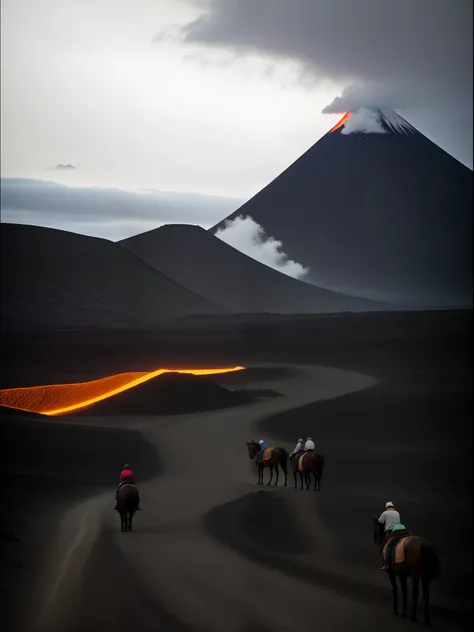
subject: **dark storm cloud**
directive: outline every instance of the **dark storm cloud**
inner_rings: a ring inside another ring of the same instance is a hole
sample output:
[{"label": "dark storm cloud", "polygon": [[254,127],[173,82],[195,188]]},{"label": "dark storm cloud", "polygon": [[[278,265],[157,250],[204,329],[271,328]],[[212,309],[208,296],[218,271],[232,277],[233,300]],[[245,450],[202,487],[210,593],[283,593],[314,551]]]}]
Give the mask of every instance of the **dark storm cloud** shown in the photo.
[{"label": "dark storm cloud", "polygon": [[205,3],[195,2],[205,10],[201,16],[183,28],[185,42],[213,47],[231,49],[239,53],[254,53],[299,61],[315,80],[327,77],[348,87],[326,111],[345,111],[365,105],[382,105],[394,108],[472,104],[472,0],[211,0]]},{"label": "dark storm cloud", "polygon": [[237,208],[242,201],[230,199],[189,193],[167,192],[148,190],[137,192],[130,192],[118,189],[94,188],[74,188],[52,182],[15,178],[1,180],[1,209],[3,222],[26,223],[53,227],[116,239],[156,227],[164,223],[191,223],[209,227]]}]

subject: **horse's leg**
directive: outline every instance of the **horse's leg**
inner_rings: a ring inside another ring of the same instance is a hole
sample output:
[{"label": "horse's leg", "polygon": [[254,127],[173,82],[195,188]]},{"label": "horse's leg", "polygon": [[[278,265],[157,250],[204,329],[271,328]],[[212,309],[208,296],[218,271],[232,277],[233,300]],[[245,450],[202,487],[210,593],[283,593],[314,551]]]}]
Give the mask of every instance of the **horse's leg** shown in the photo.
[{"label": "horse's leg", "polygon": [[412,595],[412,614],[411,619],[414,623],[418,621],[417,614],[417,606],[419,591],[419,576],[414,575],[412,579],[413,588]]},{"label": "horse's leg", "polygon": [[303,474],[300,470],[299,474],[300,476],[301,488],[299,489],[303,490]]},{"label": "horse's leg", "polygon": [[400,577],[400,581],[402,589],[402,616],[405,618],[407,615],[407,575],[401,573]]},{"label": "horse's leg", "polygon": [[431,624],[430,613],[430,596],[429,592],[430,584],[430,578],[426,576],[422,576],[422,586],[424,607],[424,611],[425,625],[428,626]]},{"label": "horse's leg", "polygon": [[297,489],[297,472],[292,465],[293,470],[294,482],[294,489]]},{"label": "horse's leg", "polygon": [[288,476],[286,458],[282,463],[282,468],[284,472],[285,477],[285,481],[284,485],[286,488],[287,484],[287,478]]},{"label": "horse's leg", "polygon": [[310,473],[306,471],[304,477],[305,479],[306,491],[309,491]]},{"label": "horse's leg", "polygon": [[270,471],[270,477],[268,482],[267,485],[270,485],[273,477],[273,465],[269,465]]},{"label": "horse's leg", "polygon": [[398,616],[398,594],[397,581],[396,576],[392,570],[389,570],[388,573],[390,581],[392,586],[393,600],[393,611],[394,615]]},{"label": "horse's leg", "polygon": [[276,486],[278,485],[279,473],[279,466],[277,461],[275,468],[276,470],[276,479],[274,485]]},{"label": "horse's leg", "polygon": [[319,480],[317,472],[314,472],[314,476],[315,482],[314,487],[314,491],[319,491]]}]

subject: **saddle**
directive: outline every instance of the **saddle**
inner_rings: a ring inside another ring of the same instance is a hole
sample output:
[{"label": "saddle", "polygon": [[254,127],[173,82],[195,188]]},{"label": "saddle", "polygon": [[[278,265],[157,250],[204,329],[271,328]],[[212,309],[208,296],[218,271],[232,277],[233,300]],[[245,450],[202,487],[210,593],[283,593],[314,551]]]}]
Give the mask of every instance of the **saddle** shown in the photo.
[{"label": "saddle", "polygon": [[405,550],[407,545],[415,536],[411,535],[411,532],[402,532],[401,538],[398,534],[389,538],[385,544],[383,550],[383,558],[385,562],[391,562],[387,558],[387,548],[389,543],[395,539],[396,539],[396,543],[392,550],[392,558],[394,564],[402,564],[405,560]]},{"label": "saddle", "polygon": [[298,471],[302,473],[303,471],[303,465],[305,457],[309,455],[314,457],[315,456],[315,452],[314,450],[310,450],[303,453],[298,459]]},{"label": "saddle", "polygon": [[274,446],[268,446],[263,452],[262,458],[261,462],[265,465],[271,460]]},{"label": "saddle", "polygon": [[303,463],[307,453],[303,453],[298,459],[298,471],[302,473],[303,471]]}]

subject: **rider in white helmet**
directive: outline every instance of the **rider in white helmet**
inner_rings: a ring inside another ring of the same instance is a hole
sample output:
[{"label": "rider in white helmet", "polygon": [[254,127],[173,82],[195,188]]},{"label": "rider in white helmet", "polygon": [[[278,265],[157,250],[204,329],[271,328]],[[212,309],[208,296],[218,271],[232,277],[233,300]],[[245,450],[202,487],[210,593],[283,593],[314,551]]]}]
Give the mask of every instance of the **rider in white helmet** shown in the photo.
[{"label": "rider in white helmet", "polygon": [[291,453],[290,454],[290,458],[296,457],[298,454],[303,452],[304,450],[304,440],[303,438],[299,438],[295,447]]},{"label": "rider in white helmet", "polygon": [[398,537],[392,537],[400,534],[397,532],[405,532],[406,528],[405,525],[401,524],[401,518],[400,514],[396,509],[393,503],[389,501],[385,505],[385,510],[380,516],[378,520],[380,524],[384,525],[385,539],[388,543],[385,556],[386,560],[381,570],[388,570],[392,561],[392,554],[394,546],[398,540]]},{"label": "rider in white helmet", "polygon": [[296,467],[297,462],[298,464],[298,459],[300,455],[304,453],[304,440],[303,438],[299,438],[297,443],[295,447],[291,453],[290,453],[289,457],[293,464],[293,467]]},{"label": "rider in white helmet", "polygon": [[305,452],[314,451],[315,449],[315,445],[311,437],[308,437],[306,441],[304,446],[304,450]]}]

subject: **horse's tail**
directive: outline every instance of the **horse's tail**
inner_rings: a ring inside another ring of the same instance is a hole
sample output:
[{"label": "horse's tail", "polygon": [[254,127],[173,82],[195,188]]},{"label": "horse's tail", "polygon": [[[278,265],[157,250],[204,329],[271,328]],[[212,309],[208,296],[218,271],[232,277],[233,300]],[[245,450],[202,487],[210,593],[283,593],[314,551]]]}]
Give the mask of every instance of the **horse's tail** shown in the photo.
[{"label": "horse's tail", "polygon": [[320,454],[315,454],[316,460],[316,466],[318,474],[318,476],[321,480],[323,474],[323,470],[325,462],[325,458]]},{"label": "horse's tail", "polygon": [[422,540],[421,546],[421,550],[420,554],[421,556],[420,564],[421,570],[421,574],[432,579],[437,577],[441,571],[439,558],[434,547],[428,542]]},{"label": "horse's tail", "polygon": [[288,458],[288,453],[286,449],[282,447],[279,447],[279,463],[285,471]]}]

